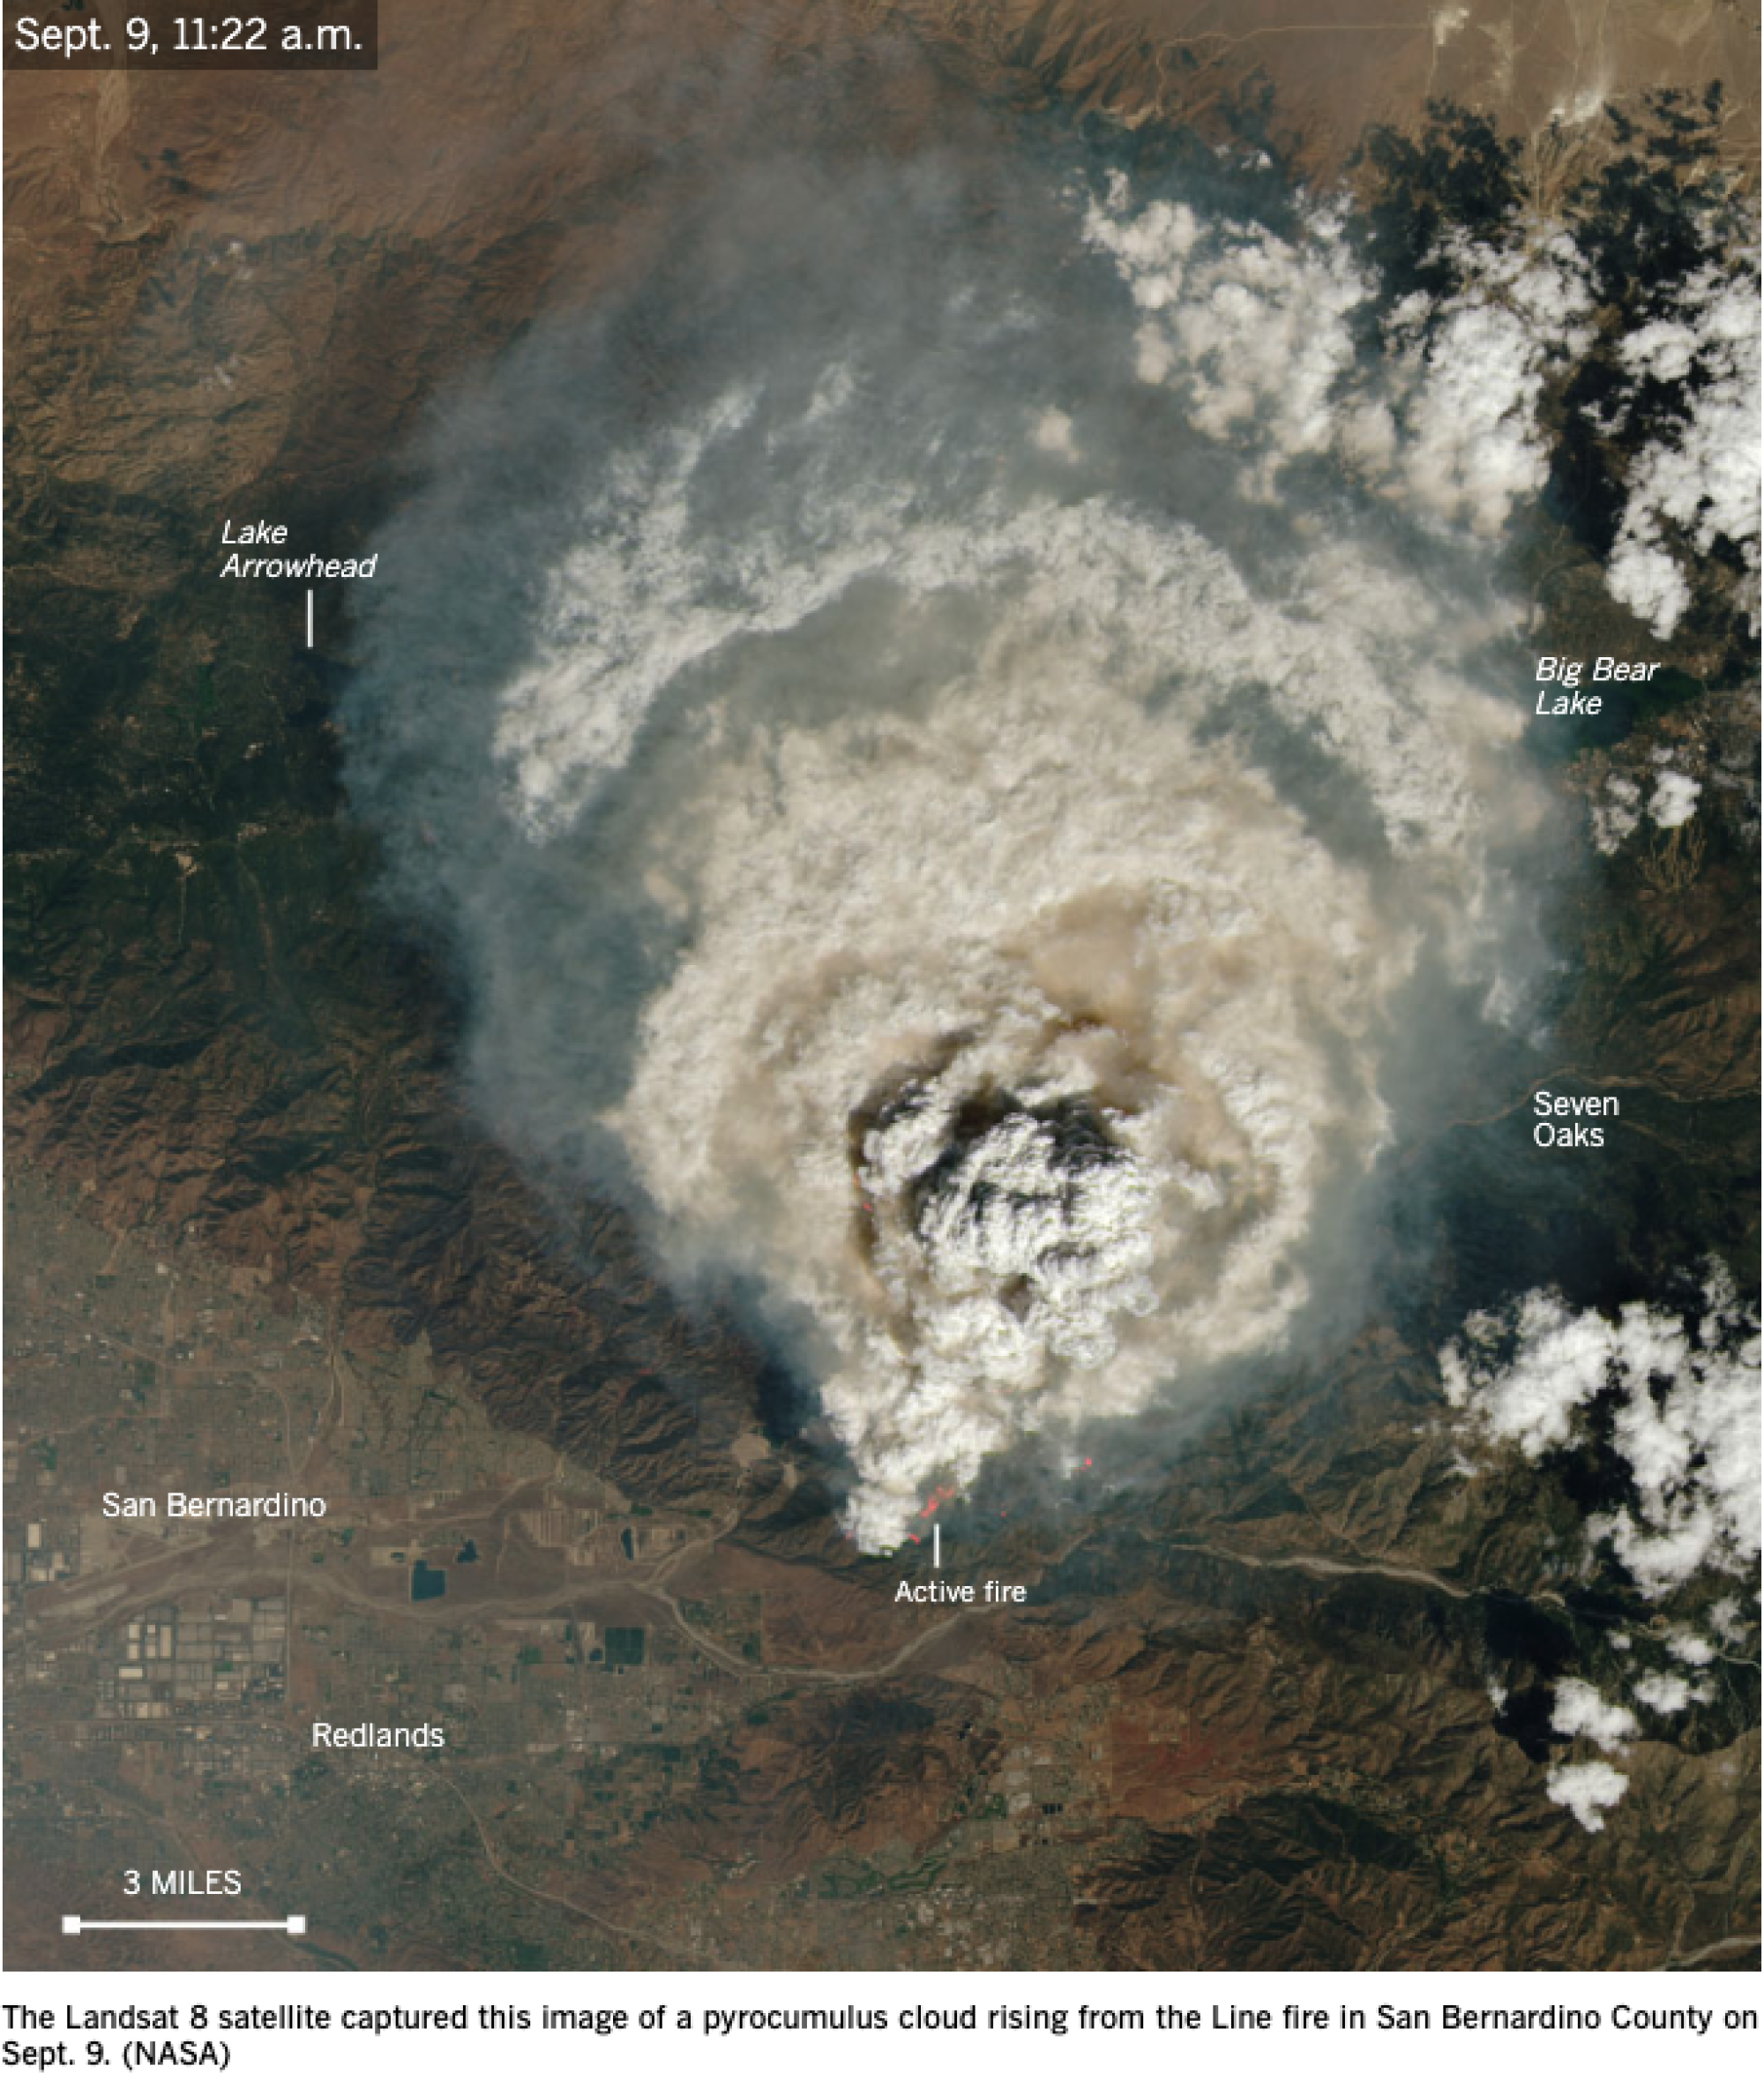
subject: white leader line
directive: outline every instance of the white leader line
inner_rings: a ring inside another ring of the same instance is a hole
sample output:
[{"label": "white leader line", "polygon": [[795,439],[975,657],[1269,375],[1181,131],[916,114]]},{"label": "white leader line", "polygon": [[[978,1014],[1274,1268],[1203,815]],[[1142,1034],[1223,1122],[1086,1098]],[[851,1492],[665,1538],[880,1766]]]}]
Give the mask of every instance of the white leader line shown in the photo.
[{"label": "white leader line", "polygon": [[309,649],[312,648],[314,642],[314,597],[313,589],[308,588],[306,597],[306,641]]},{"label": "white leader line", "polygon": [[75,1935],[97,1930],[253,1930],[282,1932],[290,1935],[305,1935],[307,1928],[307,1917],[294,1914],[284,1919],[259,1920],[93,1920],[73,1915],[63,1916],[63,1934]]},{"label": "white leader line", "polygon": [[933,1524],[933,1568],[940,1568],[940,1525]]}]

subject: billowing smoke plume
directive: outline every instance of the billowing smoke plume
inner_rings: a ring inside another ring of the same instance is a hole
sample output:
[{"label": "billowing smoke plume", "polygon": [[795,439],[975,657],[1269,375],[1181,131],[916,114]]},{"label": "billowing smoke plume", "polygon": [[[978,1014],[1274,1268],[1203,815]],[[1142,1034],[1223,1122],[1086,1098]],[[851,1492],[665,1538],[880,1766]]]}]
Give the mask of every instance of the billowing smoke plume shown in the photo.
[{"label": "billowing smoke plume", "polygon": [[[969,171],[758,176],[676,233],[669,259],[609,319],[557,322],[436,431],[430,484],[385,543],[386,587],[351,709],[355,797],[385,829],[401,891],[444,921],[469,976],[476,1093],[514,1149],[632,1200],[678,1276],[734,1271],[753,1282],[850,1460],[849,1530],[868,1549],[897,1544],[932,1491],[971,1483],[985,1457],[1037,1435],[1056,1452],[1097,1417],[1128,1415],[1289,1340],[1316,1288],[1318,1256],[1392,1134],[1386,1073],[1422,967],[1499,1014],[1514,991],[1497,958],[1515,946],[1499,848],[1525,845],[1543,803],[1522,763],[1506,615],[1463,542],[1410,521],[1402,489],[1439,474],[1401,453],[1415,372],[1352,348],[1353,266],[1336,225],[1252,221],[1218,194],[1148,203],[1017,155],[984,195]],[[1280,400],[1239,355],[1239,393],[1222,393],[1231,343],[1301,342],[1322,281],[1327,333]],[[1213,300],[1211,331],[1145,288],[1175,224],[1191,257],[1183,296]]]}]

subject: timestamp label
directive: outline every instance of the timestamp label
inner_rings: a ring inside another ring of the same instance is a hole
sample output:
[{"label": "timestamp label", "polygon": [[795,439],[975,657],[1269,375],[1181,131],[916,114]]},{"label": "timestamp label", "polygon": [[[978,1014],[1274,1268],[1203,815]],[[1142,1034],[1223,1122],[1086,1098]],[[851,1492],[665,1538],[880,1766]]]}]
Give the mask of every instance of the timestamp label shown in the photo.
[{"label": "timestamp label", "polygon": [[4,0],[4,68],[9,71],[115,70],[239,71],[372,71],[377,68],[377,0],[303,0],[205,9],[187,0]]}]

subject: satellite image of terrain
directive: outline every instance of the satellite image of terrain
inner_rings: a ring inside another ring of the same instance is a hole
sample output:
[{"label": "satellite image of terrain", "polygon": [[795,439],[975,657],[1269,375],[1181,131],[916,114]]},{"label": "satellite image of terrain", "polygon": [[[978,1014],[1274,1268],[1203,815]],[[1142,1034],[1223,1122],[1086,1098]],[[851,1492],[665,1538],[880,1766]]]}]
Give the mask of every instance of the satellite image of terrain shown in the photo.
[{"label": "satellite image of terrain", "polygon": [[[170,13],[110,0],[6,5],[5,1960],[11,1969],[1729,1969],[1760,1964],[1758,6],[1755,0],[380,0],[372,65],[327,62],[314,24],[374,25],[353,0],[280,8],[310,58],[256,70],[146,48]],[[81,1930],[138,1914],[258,1920],[258,1930]]]}]

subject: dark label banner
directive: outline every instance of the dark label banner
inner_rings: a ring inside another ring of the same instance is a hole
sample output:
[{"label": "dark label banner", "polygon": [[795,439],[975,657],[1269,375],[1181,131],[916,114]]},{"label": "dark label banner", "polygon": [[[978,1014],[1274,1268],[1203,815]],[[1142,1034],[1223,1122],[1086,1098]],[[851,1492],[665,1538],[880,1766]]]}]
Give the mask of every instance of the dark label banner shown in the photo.
[{"label": "dark label banner", "polygon": [[7,71],[107,70],[248,71],[372,71],[377,68],[377,0],[282,0],[282,4],[205,9],[190,0],[4,0],[4,66]]}]

